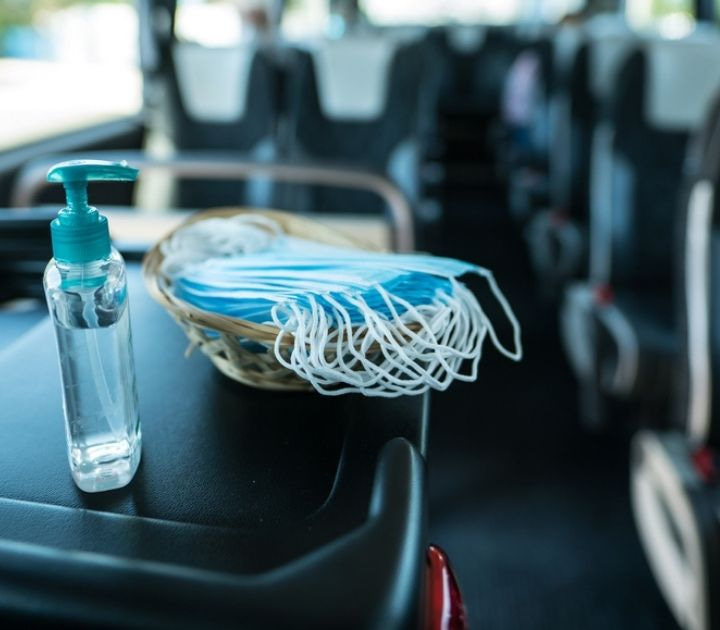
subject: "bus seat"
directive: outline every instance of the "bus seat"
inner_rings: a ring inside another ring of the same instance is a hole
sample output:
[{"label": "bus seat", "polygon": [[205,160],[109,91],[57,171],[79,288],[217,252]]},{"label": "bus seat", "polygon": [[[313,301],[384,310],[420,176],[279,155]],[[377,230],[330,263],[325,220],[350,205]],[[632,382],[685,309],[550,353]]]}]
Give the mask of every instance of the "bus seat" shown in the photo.
[{"label": "bus seat", "polygon": [[717,516],[720,500],[717,482],[717,449],[720,444],[720,425],[715,401],[720,390],[718,345],[720,330],[717,320],[717,295],[720,290],[718,233],[720,225],[716,192],[720,181],[720,98],[716,98],[703,129],[694,139],[688,154],[685,192],[680,211],[677,265],[677,290],[679,352],[672,429],[668,431],[643,431],[634,436],[631,472],[634,516],[647,557],[661,591],[679,624],[686,628],[708,630],[720,629],[720,611],[717,594],[720,587],[720,557],[717,552],[720,538]]},{"label": "bus seat", "polygon": [[691,441],[720,447],[720,412],[715,410],[720,392],[720,323],[717,316],[717,297],[720,293],[720,242],[717,237],[720,232],[720,200],[717,193],[720,182],[720,98],[717,98],[703,130],[693,144],[688,161],[690,176],[685,199],[680,212],[680,233],[677,262],[677,284],[679,356],[677,411],[676,425],[686,431]]},{"label": "bus seat", "polygon": [[519,223],[524,223],[534,210],[547,205],[549,192],[548,165],[551,148],[551,128],[552,98],[556,83],[555,77],[564,60],[557,57],[558,50],[555,39],[559,32],[548,33],[543,31],[525,35],[527,39],[508,72],[503,89],[502,102],[503,136],[499,151],[500,166],[507,180],[510,212]]},{"label": "bus seat", "polygon": [[[257,39],[242,39],[226,46],[209,46],[181,39],[176,30],[177,0],[140,1],[140,56],[142,65],[147,132],[145,147],[153,156],[166,157],[174,150],[224,150],[246,154],[248,158],[271,159],[276,153],[274,138],[277,118],[279,77],[273,49]],[[200,208],[216,205],[235,205],[244,203],[267,205],[270,189],[264,181],[230,182],[184,181],[176,185],[160,174],[154,182],[138,192],[144,206]]]},{"label": "bus seat", "polygon": [[589,198],[593,135],[604,105],[614,92],[613,88],[619,67],[637,40],[624,21],[600,15],[586,24],[583,36],[585,41],[578,51],[576,61],[570,80],[572,137],[570,151],[570,165],[574,169],[565,183],[569,188],[569,193],[559,210],[583,222],[587,220],[590,204]]},{"label": "bus seat", "polygon": [[[210,48],[189,42],[174,42],[171,50],[172,62],[166,70],[167,101],[164,110],[167,127],[166,132],[176,150],[205,149],[240,151],[251,157],[270,159],[276,155],[275,134],[277,103],[276,71],[269,53],[251,44],[222,48]],[[188,181],[180,184],[178,205],[182,207],[200,207],[248,202],[258,205],[267,205],[270,192],[257,190],[261,184],[256,182],[240,183],[212,183]]]},{"label": "bus seat", "polygon": [[[713,61],[720,53],[720,39],[703,36],[676,40],[649,38],[632,54],[621,70],[605,123],[596,135],[593,167],[590,233],[590,268],[585,290],[598,298],[589,312],[594,321],[595,332],[593,346],[595,371],[590,387],[599,389],[603,396],[635,401],[658,424],[666,423],[673,365],[677,350],[673,296],[673,254],[676,220],[682,185],[687,139],[700,125],[709,105],[711,90],[720,88],[720,69]],[[696,101],[691,109],[672,102],[654,103],[654,99],[664,99],[673,86],[683,90],[684,99]],[[568,354],[573,352],[574,340],[564,339]],[[566,300],[563,309],[578,308]]]},{"label": "bus seat", "polygon": [[423,186],[438,208],[444,206],[449,191],[475,194],[481,190],[499,191],[502,180],[500,171],[497,167],[497,146],[501,129],[500,111],[502,90],[506,75],[520,47],[520,42],[514,30],[506,27],[479,25],[433,27],[425,37],[428,53],[426,62],[433,67],[432,74],[437,80],[433,89],[429,91],[434,100],[429,107],[432,113],[424,130]]},{"label": "bus seat", "polygon": [[622,20],[600,16],[590,21],[583,29],[569,28],[563,39],[567,40],[558,51],[560,68],[556,85],[557,95],[553,98],[552,129],[553,146],[549,159],[549,172],[550,208],[534,213],[527,227],[526,234],[531,260],[540,280],[553,294],[569,279],[583,274],[587,264],[587,234],[591,203],[591,188],[592,172],[598,151],[597,135],[601,120],[613,95],[619,69],[637,42],[637,38]]},{"label": "bus seat", "polygon": [[[422,44],[418,42],[405,43],[402,38],[384,38],[367,34],[319,42],[309,50],[297,50],[289,57],[284,109],[287,120],[286,137],[283,141],[290,158],[324,160],[346,165],[374,168],[390,175],[412,201],[418,198],[418,171],[417,130],[422,70]],[[360,193],[308,189],[302,194],[295,193],[284,204],[301,211],[370,213],[379,211],[377,201]]]},{"label": "bus seat", "polygon": [[720,571],[718,549],[720,542],[720,527],[717,516],[720,505],[720,494],[713,468],[714,455],[705,448],[694,445],[683,433],[642,430],[633,439],[631,462],[631,496],[635,521],[652,573],[679,627],[689,630],[717,630],[720,626],[720,608],[718,597]]}]

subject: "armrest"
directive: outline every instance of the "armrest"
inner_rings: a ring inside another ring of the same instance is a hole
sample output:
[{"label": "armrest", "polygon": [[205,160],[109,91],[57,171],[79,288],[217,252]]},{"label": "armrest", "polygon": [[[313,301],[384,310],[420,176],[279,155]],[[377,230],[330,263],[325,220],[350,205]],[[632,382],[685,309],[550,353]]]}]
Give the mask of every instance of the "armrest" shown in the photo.
[{"label": "armrest", "polygon": [[200,178],[229,180],[265,177],[278,181],[369,191],[381,197],[387,205],[389,218],[393,228],[393,247],[398,251],[412,251],[414,244],[413,216],[410,203],[400,189],[382,174],[369,169],[345,168],[332,164],[308,161],[274,162],[251,160],[242,153],[206,151],[189,151],[179,152],[167,157],[154,157],[142,151],[107,151],[57,155],[30,162],[20,172],[12,192],[11,203],[13,207],[31,206],[39,191],[48,185],[45,178],[48,168],[56,162],[70,159],[87,158],[117,161],[126,160],[144,171],[159,170],[169,172],[179,178]]},{"label": "armrest", "polygon": [[424,484],[428,418],[428,396],[389,399],[259,391],[228,380],[199,352],[185,360],[186,337],[143,289],[138,267],[128,265],[138,385],[144,438],[143,462],[132,484],[118,491],[88,495],[77,490],[68,473],[56,355],[49,320],[38,325],[0,355],[0,406],[8,410],[0,450],[0,614],[62,621],[74,625],[120,625],[124,627],[305,627],[414,627],[418,621],[427,539],[427,498]]},{"label": "armrest", "polygon": [[[412,444],[399,437],[385,445],[378,462],[367,521],[358,528],[278,569],[257,575],[193,568],[167,562],[147,561],[131,557],[141,543],[168,547],[168,539],[183,539],[163,522],[141,519],[121,519],[107,513],[72,510],[0,500],[4,534],[0,541],[0,608],[17,619],[44,618],[74,624],[104,625],[110,623],[128,627],[186,628],[203,627],[287,628],[306,627],[377,628],[419,628],[426,549],[424,478],[424,462]],[[74,548],[62,550],[52,538],[59,531],[75,538]],[[86,551],[90,537],[99,537],[92,543],[103,550]],[[188,536],[186,542],[198,544],[198,535]]]}]

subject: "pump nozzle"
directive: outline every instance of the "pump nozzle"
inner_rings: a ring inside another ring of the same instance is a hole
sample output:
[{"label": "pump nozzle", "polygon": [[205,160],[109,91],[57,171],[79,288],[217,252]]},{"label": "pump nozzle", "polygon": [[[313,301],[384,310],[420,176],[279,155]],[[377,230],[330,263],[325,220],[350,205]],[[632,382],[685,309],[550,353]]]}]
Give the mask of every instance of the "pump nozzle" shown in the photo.
[{"label": "pump nozzle", "polygon": [[87,186],[89,181],[135,181],[139,170],[129,166],[124,161],[119,163],[97,160],[73,160],[54,165],[47,174],[47,180],[51,182],[62,183],[66,189],[67,207],[61,210],[57,218],[50,223],[54,257],[61,262],[84,263],[105,258],[110,254],[110,242],[107,221],[94,207],[88,205]]}]

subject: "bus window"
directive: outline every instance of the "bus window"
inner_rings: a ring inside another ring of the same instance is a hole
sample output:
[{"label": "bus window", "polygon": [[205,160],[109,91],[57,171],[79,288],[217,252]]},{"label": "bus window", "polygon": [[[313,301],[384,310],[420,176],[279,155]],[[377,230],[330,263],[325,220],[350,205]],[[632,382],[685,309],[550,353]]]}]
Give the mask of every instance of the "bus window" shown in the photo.
[{"label": "bus window", "polygon": [[626,14],[629,24],[635,29],[639,30],[654,28],[663,35],[669,37],[681,37],[688,34],[694,26],[694,5],[693,0],[629,0],[626,4]]},{"label": "bus window", "polygon": [[142,102],[142,83],[138,63],[138,22],[132,0],[5,0],[0,6],[0,84],[3,90],[0,105],[0,151],[9,149],[94,125],[140,113]]},{"label": "bus window", "polygon": [[361,3],[370,21],[380,25],[407,24],[438,24],[446,22],[459,22],[470,23],[477,22],[501,24],[515,22],[520,19],[525,3],[521,0],[507,0],[500,2],[493,0],[425,0],[421,2],[414,0],[365,0]]},{"label": "bus window", "polygon": [[326,31],[328,24],[329,12],[327,0],[291,0],[286,3],[282,18],[281,31],[284,38],[295,41],[311,39],[321,35]]}]

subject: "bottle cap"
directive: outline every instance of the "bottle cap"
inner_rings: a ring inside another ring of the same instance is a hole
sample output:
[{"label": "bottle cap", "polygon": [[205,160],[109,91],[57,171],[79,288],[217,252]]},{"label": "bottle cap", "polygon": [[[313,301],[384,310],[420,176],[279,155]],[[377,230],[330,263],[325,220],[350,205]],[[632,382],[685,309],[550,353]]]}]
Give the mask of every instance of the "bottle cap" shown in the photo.
[{"label": "bottle cap", "polygon": [[63,184],[66,192],[67,206],[60,211],[57,218],[51,222],[51,233],[53,253],[56,260],[69,263],[85,263],[109,257],[111,249],[107,218],[99,213],[97,209],[88,204],[87,186],[89,181],[135,181],[139,170],[129,166],[125,161],[119,163],[97,160],[74,160],[56,164],[48,172],[46,180]]}]

